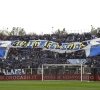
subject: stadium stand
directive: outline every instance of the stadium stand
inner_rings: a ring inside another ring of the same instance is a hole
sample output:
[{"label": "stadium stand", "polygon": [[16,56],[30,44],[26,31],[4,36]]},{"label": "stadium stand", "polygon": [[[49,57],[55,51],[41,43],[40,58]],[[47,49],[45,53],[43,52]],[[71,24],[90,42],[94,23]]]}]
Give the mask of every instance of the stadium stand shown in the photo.
[{"label": "stadium stand", "polygon": [[[78,63],[82,63],[87,66],[90,67],[100,67],[100,62],[99,57],[100,57],[99,55],[94,57],[86,57],[85,51],[84,50],[80,50],[75,52],[67,53],[66,52],[61,54],[61,53],[54,52],[46,50],[42,50],[41,48],[10,48],[7,55],[6,59],[0,59],[0,66],[1,70],[0,71],[3,72],[4,72],[3,69],[4,71],[5,69],[5,73],[8,69],[8,73],[6,74],[14,74],[10,72],[12,71],[11,70],[19,69],[28,68],[38,68],[42,66],[42,64],[67,64],[71,63],[73,64]],[[54,34],[50,35],[49,34],[39,35],[35,35],[31,36],[33,35],[17,36],[9,36],[3,37],[5,36],[0,36],[0,40],[6,41],[7,40],[21,40],[25,41],[34,40],[47,40],[56,42],[61,43],[78,42],[86,41],[87,40],[91,40],[97,37],[96,35],[93,35],[89,33],[79,34],[71,33],[73,34],[61,35]],[[81,59],[82,61],[82,62],[80,61]],[[17,72],[16,74],[18,74]]]}]

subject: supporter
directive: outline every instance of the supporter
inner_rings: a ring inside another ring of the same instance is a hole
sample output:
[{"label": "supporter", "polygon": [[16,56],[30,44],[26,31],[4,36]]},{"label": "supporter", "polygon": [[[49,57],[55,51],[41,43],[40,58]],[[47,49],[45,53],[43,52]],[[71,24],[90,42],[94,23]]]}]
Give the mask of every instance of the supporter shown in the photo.
[{"label": "supporter", "polygon": [[32,35],[18,36],[5,36],[7,37],[3,36],[0,36],[0,40],[22,40],[26,41],[31,40],[46,40],[55,41],[59,43],[59,42],[63,43],[72,42],[77,42],[78,41],[79,42],[92,39],[96,37],[96,36],[89,33],[80,34],[76,33],[72,33],[70,34],[62,35],[54,34],[49,35],[51,34],[37,35]]}]

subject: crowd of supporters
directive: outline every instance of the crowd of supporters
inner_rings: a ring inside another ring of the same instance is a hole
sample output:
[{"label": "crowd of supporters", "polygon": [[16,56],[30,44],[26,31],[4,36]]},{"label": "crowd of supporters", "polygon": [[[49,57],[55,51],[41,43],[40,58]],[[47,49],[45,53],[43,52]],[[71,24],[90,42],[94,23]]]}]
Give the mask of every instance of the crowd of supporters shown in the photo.
[{"label": "crowd of supporters", "polygon": [[57,34],[53,34],[49,35],[51,34],[37,35],[31,35],[17,36],[7,36],[3,37],[5,36],[0,36],[0,40],[21,40],[25,41],[32,40],[45,40],[54,41],[60,43],[74,42],[80,42],[93,39],[98,36],[94,35],[93,35],[89,33],[80,34],[74,33],[72,33],[70,34],[61,35]]},{"label": "crowd of supporters", "polygon": [[[74,63],[77,63],[82,63],[90,67],[100,67],[100,63],[99,56],[93,57],[86,57],[85,52],[84,50],[80,50],[75,52],[67,53],[66,52],[61,54],[59,53],[53,52],[48,50],[44,50],[40,48],[10,48],[7,55],[6,59],[1,59],[0,62],[0,68],[3,69],[7,70],[8,69],[12,69],[29,68],[38,68],[42,66],[42,64],[66,64],[73,63],[72,61],[71,63],[70,59],[75,59],[75,60],[77,59],[78,61]],[[33,35],[19,36],[9,36],[5,37],[1,36],[0,39],[1,40],[5,41],[10,40],[21,40],[25,41],[34,40],[47,40],[56,42],[61,43],[76,42],[80,42],[93,39],[97,37],[96,35],[93,35],[89,33],[85,33],[83,34],[75,34],[59,35],[55,34],[49,35],[48,34],[42,35],[35,35],[31,36]],[[84,61],[80,62],[80,60],[83,60],[81,59],[85,59]]]}]

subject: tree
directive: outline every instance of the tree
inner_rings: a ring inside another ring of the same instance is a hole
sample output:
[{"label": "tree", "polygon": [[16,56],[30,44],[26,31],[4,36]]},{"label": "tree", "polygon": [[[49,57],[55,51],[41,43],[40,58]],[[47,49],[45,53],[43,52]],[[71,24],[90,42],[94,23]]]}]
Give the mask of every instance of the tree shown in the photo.
[{"label": "tree", "polygon": [[64,27],[63,30],[61,30],[59,29],[54,32],[54,34],[64,35],[68,33],[67,32]]},{"label": "tree", "polygon": [[25,28],[17,27],[13,27],[11,32],[9,33],[12,35],[16,35],[21,36],[26,35],[26,33],[24,29]]},{"label": "tree", "polygon": [[13,27],[11,32],[9,33],[12,35],[16,35],[15,31],[16,29],[16,27]]},{"label": "tree", "polygon": [[0,30],[0,35],[6,36],[10,36],[9,35],[10,32],[5,29],[4,30]]},{"label": "tree", "polygon": [[26,35],[26,33],[24,29],[25,28],[21,28],[19,32],[19,34],[20,36],[25,35]]},{"label": "tree", "polygon": [[97,28],[97,33],[100,33],[100,27]]},{"label": "tree", "polygon": [[96,28],[94,28],[91,24],[91,33],[94,34],[100,33],[100,27]]}]

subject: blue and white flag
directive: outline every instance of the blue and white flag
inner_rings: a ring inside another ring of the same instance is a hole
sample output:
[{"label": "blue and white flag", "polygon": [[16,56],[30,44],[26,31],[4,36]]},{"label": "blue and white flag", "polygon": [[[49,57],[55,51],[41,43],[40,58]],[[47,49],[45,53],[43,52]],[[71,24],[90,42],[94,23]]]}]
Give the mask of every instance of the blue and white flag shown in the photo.
[{"label": "blue and white flag", "polygon": [[[49,50],[55,52],[62,53],[66,53],[64,52],[68,53],[80,50],[85,50],[87,58],[89,56],[95,56],[100,54],[100,38],[96,38],[96,39],[84,41],[82,42],[78,42],[64,43],[59,44],[59,43],[51,41],[45,40],[29,40],[28,42],[26,41],[18,41],[20,40],[14,41],[0,41],[0,58],[4,57],[4,59],[7,55],[9,48],[13,47],[14,48],[42,48],[44,50]],[[7,49],[2,49],[5,48]]]},{"label": "blue and white flag", "polygon": [[10,44],[11,46],[11,41],[0,41],[0,58],[6,58],[9,48]]}]

